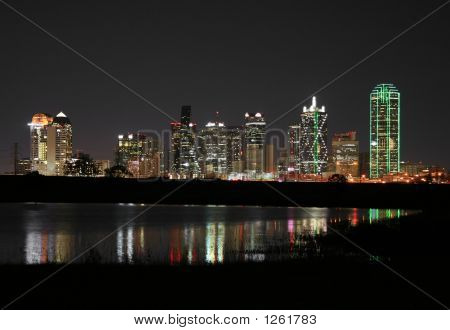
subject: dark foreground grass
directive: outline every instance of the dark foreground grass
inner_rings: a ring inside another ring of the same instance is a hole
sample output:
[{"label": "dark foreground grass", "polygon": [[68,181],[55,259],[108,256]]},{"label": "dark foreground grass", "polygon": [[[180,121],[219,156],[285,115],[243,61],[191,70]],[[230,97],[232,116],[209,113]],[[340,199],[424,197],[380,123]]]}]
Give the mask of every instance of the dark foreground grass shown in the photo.
[{"label": "dark foreground grass", "polygon": [[[374,261],[335,258],[324,260],[320,259],[266,264],[203,266],[93,265],[71,265],[12,305],[13,309],[437,309],[443,307]],[[442,261],[431,258],[391,260],[390,265],[444,304],[449,305],[448,269],[437,267]],[[33,266],[10,266],[1,266],[1,305],[5,305],[41,279],[58,269],[59,265]]]}]

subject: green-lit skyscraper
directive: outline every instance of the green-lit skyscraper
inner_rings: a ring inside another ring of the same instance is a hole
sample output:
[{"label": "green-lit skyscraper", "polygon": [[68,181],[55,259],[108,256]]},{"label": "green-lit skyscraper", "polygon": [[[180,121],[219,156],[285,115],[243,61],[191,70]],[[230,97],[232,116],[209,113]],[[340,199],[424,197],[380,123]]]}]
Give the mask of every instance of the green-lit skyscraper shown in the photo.
[{"label": "green-lit skyscraper", "polygon": [[370,178],[379,178],[391,173],[394,174],[400,172],[400,94],[396,87],[392,84],[378,84],[372,91],[370,95]]}]

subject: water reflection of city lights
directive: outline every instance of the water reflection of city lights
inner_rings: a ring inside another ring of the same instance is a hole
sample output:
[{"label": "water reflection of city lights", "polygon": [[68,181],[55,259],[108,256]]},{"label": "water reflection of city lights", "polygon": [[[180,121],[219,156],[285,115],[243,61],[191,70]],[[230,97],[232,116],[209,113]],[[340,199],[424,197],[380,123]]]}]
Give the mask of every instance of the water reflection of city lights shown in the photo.
[{"label": "water reflection of city lights", "polygon": [[[373,223],[379,221],[390,221],[406,215],[409,211],[398,209],[346,209],[326,210],[317,208],[308,213],[296,208],[285,209],[284,213],[278,209],[270,211],[276,215],[268,219],[263,208],[248,209],[244,208],[236,208],[232,211],[242,210],[243,214],[242,219],[224,222],[224,212],[231,212],[228,208],[207,207],[208,211],[202,211],[200,219],[191,223],[181,222],[161,223],[141,222],[119,229],[114,238],[97,247],[99,255],[106,262],[131,263],[137,261],[172,264],[173,265],[184,263],[192,265],[201,263],[216,264],[240,261],[262,261],[304,257],[318,249],[316,238],[327,234],[327,223],[334,225],[340,222],[344,225],[358,226],[362,222]],[[27,221],[22,248],[21,262],[29,264],[50,263],[64,263],[96,242],[108,232],[92,233],[87,226],[84,232],[74,231],[67,227],[65,231],[58,229],[58,222],[44,226],[33,212]]]}]

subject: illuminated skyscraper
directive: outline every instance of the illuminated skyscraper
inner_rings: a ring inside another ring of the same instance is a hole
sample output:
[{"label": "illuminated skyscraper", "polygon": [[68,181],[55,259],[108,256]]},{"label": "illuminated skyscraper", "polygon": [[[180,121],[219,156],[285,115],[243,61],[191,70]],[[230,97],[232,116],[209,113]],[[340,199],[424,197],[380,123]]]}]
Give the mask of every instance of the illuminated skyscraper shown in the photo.
[{"label": "illuminated skyscraper", "polygon": [[182,179],[191,178],[195,178],[199,175],[200,171],[198,160],[196,137],[196,124],[191,121],[191,105],[183,105],[181,111],[181,121],[178,123],[171,123],[172,134],[171,143],[172,166],[171,167],[173,176]]},{"label": "illuminated skyscraper", "polygon": [[27,124],[30,126],[30,152],[31,170],[36,171],[44,175],[64,175],[64,167],[66,163],[72,159],[72,126],[70,121],[64,113],[60,112],[54,119],[50,114],[38,113],[33,115],[31,123]]},{"label": "illuminated skyscraper", "polygon": [[396,87],[392,84],[378,84],[370,94],[370,178],[380,178],[385,175],[398,173],[400,170],[400,94]]},{"label": "illuminated skyscraper", "polygon": [[171,132],[170,155],[169,163],[170,168],[170,172],[171,174],[176,176],[179,174],[180,170],[180,133],[181,123],[179,122],[172,122],[171,124],[170,122],[171,128]]},{"label": "illuminated skyscraper", "polygon": [[47,143],[47,171],[49,175],[64,175],[64,167],[66,163],[72,159],[72,126],[68,117],[61,111],[53,120],[52,124],[48,128],[47,132],[48,136]]},{"label": "illuminated skyscraper", "polygon": [[215,122],[208,122],[205,127],[199,134],[199,161],[202,175],[207,178],[226,178],[227,172],[227,132],[223,122],[219,122],[217,117]]},{"label": "illuminated skyscraper", "polygon": [[264,171],[264,165],[265,159],[264,155],[265,135],[265,131],[266,123],[262,114],[258,112],[259,113],[246,113],[245,116],[245,140],[244,138],[245,146],[246,169],[247,175],[251,178],[259,177]]},{"label": "illuminated skyscraper", "polygon": [[28,124],[30,128],[30,149],[31,171],[37,171],[41,174],[47,175],[47,141],[48,133],[47,133],[49,125],[53,122],[53,118],[51,115],[42,113],[37,113],[33,115],[31,123]]},{"label": "illuminated skyscraper", "polygon": [[300,131],[300,127],[299,123],[288,127],[289,149],[289,153],[288,170],[297,174],[300,173],[300,136],[301,138]]},{"label": "illuminated skyscraper", "polygon": [[304,107],[301,114],[300,131],[300,170],[302,174],[320,174],[326,170],[328,157],[327,146],[327,115],[325,111],[325,107],[318,108],[316,104],[316,99],[314,96],[310,108]]},{"label": "illuminated skyscraper", "polygon": [[329,171],[348,176],[349,175],[355,177],[359,176],[359,141],[356,140],[356,134],[355,130],[350,132],[342,133],[337,133],[333,135],[332,140],[331,163],[332,168],[329,169]]},{"label": "illuminated skyscraper", "polygon": [[227,127],[227,159],[228,173],[242,173],[245,167],[243,153],[244,144],[243,133],[243,126],[234,126],[232,127]]}]

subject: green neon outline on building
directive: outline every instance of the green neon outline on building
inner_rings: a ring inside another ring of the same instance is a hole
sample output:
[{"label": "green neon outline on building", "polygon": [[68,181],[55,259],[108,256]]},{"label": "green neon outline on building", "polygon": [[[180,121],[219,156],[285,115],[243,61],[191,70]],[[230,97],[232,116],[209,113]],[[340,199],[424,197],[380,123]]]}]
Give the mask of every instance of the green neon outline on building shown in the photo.
[{"label": "green neon outline on building", "polygon": [[[369,165],[369,178],[379,178],[385,175],[398,173],[400,169],[400,94],[396,87],[392,84],[377,84],[370,94],[370,133],[369,146],[370,158]],[[397,119],[397,127],[392,130],[392,123]]]}]

